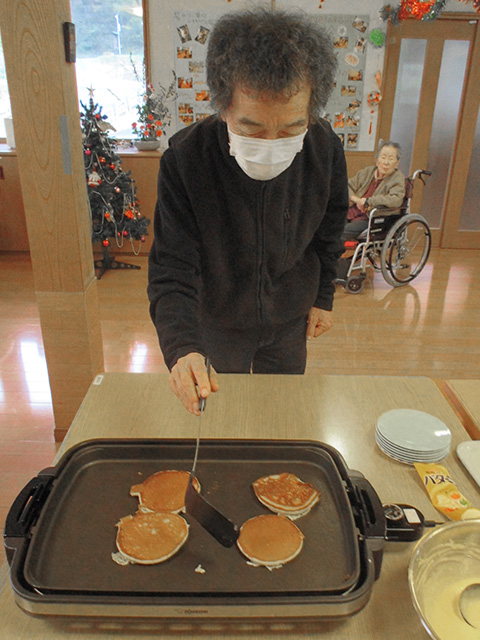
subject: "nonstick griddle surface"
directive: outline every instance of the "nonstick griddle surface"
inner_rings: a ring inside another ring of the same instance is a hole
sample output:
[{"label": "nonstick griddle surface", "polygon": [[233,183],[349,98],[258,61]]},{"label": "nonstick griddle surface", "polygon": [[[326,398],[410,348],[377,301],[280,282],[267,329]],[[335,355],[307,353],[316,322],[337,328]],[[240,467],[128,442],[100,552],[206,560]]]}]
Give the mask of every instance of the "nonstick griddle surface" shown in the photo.
[{"label": "nonstick griddle surface", "polygon": [[[174,595],[280,594],[342,593],[356,584],[360,570],[359,551],[352,514],[344,486],[332,457],[320,444],[300,441],[236,441],[202,440],[196,474],[200,481],[203,495],[239,526],[246,520],[256,515],[270,513],[255,497],[251,483],[259,477],[275,473],[290,472],[321,490],[321,501],[307,515],[295,521],[305,537],[303,548],[299,556],[282,568],[270,571],[262,567],[251,567],[236,547],[224,548],[187,514],[185,518],[190,524],[189,539],[175,556],[160,564],[119,566],[110,557],[115,550],[116,524],[123,516],[137,512],[138,500],[129,495],[129,489],[159,470],[175,469],[191,471],[195,440],[113,440],[109,441],[89,441],[67,453],[58,465],[59,473],[32,535],[24,566],[24,577],[32,587],[44,592],[72,592],[113,594]],[[200,564],[206,573],[198,573],[194,570]]]}]

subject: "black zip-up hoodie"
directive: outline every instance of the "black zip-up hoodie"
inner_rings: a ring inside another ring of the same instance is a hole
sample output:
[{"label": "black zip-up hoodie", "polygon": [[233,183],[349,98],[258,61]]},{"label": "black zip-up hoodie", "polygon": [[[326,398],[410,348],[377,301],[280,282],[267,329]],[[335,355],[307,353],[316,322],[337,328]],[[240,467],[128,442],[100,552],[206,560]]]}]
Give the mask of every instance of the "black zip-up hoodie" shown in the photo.
[{"label": "black zip-up hoodie", "polygon": [[179,358],[193,351],[204,353],[200,328],[203,322],[212,327],[239,329],[281,324],[307,315],[312,305],[327,310],[332,309],[337,261],[343,250],[341,241],[348,205],[347,172],[342,145],[328,123],[322,121],[309,127],[302,149],[288,169],[272,180],[260,181],[249,178],[230,154],[226,124],[217,116],[212,116],[175,134],[161,160],[158,182],[158,197],[154,220],[154,239],[149,258],[149,286],[150,312],[158,333],[166,364],[170,370]]}]

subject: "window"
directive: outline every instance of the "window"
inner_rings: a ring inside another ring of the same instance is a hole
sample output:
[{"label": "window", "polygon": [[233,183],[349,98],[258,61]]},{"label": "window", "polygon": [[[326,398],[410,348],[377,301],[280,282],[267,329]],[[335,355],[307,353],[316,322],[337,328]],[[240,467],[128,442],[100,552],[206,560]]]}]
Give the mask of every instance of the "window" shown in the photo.
[{"label": "window", "polygon": [[[143,81],[144,45],[143,7],[145,0],[71,0],[72,20],[76,27],[76,73],[79,100],[88,105],[90,88],[94,89],[93,100],[102,107],[102,113],[108,116],[108,121],[116,128],[115,137],[120,138],[133,137],[131,126],[136,119],[136,107],[145,88]],[[11,110],[3,54],[0,36],[0,138],[5,138],[4,117],[11,117]]]},{"label": "window", "polygon": [[11,111],[5,66],[4,62],[3,49],[0,35],[0,139],[5,137],[6,135],[4,123],[4,118],[11,117]]},{"label": "window", "polygon": [[76,28],[76,69],[78,96],[81,102],[88,104],[90,96],[89,89],[93,89],[93,100],[102,107],[102,113],[116,130],[113,135],[118,138],[133,137],[131,126],[136,119],[136,107],[145,88],[143,81],[144,47],[143,6],[142,0],[71,0],[72,19]]}]

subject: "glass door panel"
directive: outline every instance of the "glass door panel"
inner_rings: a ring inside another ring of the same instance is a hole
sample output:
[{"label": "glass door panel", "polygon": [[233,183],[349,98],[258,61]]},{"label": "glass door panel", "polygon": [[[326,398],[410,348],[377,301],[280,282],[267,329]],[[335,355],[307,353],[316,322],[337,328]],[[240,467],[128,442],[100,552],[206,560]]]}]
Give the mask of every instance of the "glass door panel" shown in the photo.
[{"label": "glass door panel", "polygon": [[395,99],[391,128],[390,139],[401,144],[402,156],[399,167],[405,175],[409,174],[411,160],[414,144],[423,74],[427,41],[422,39],[403,38],[401,42]]},{"label": "glass door panel", "polygon": [[430,226],[434,228],[440,228],[442,221],[442,213],[451,161],[456,139],[458,120],[470,43],[469,41],[451,40],[446,40],[444,44],[435,105],[429,151],[428,168],[433,174],[428,180],[424,190],[421,212],[426,218]]},{"label": "glass door panel", "polygon": [[463,203],[460,220],[459,231],[480,231],[480,182],[479,177],[480,155],[480,109],[478,110],[472,153]]}]

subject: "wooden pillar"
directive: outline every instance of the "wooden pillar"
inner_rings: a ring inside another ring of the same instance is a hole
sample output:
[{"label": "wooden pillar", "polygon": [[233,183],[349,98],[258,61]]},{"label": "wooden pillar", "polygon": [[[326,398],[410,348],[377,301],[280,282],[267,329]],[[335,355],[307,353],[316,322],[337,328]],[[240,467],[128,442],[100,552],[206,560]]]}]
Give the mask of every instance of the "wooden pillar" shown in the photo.
[{"label": "wooden pillar", "polygon": [[83,154],[74,64],[65,62],[63,23],[71,21],[69,0],[0,0],[0,23],[15,134],[19,168],[35,284],[55,417],[55,437],[61,438],[70,425],[94,376],[104,368],[101,333],[90,231],[90,220],[83,162]]}]

